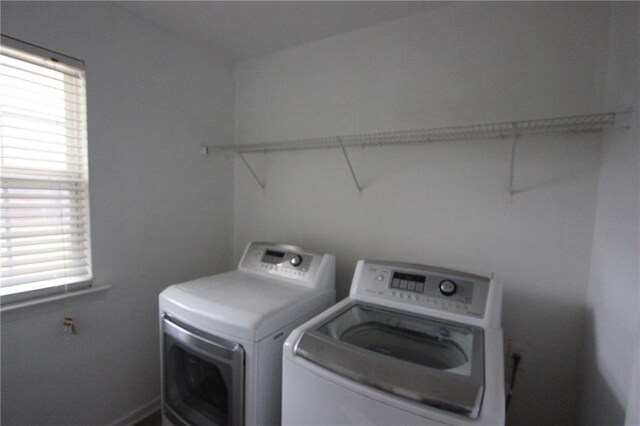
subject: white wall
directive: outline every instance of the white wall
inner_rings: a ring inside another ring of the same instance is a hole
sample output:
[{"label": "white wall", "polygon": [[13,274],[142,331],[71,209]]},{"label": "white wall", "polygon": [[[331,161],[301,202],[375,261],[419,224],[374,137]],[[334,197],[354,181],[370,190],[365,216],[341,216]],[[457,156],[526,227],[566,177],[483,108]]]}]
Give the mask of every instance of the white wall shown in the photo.
[{"label": "white wall", "polygon": [[[232,135],[233,78],[230,66],[222,59],[182,41],[142,21],[110,2],[20,3],[2,2],[2,33],[86,60],[88,89],[88,122],[94,285],[113,285],[106,293],[2,314],[2,391],[1,422],[8,425],[62,424],[67,425],[107,424],[123,418],[148,403],[155,402],[160,395],[157,305],[157,294],[169,284],[220,271],[231,267],[232,168],[227,159],[203,158],[199,153],[199,145],[230,142]],[[67,315],[76,319],[78,334],[70,337],[63,335],[62,319]]]},{"label": "white wall", "polygon": [[[356,190],[340,150],[332,150],[248,155],[267,187],[264,192],[239,160],[234,165],[234,249],[237,258],[247,240],[280,240],[337,254],[339,296],[345,297],[357,258],[384,258],[439,265],[482,274],[494,273],[505,283],[504,322],[506,337],[514,339],[524,357],[508,419],[513,424],[574,424],[578,405],[578,363],[593,233],[600,135],[579,136],[522,138],[517,146],[515,186],[522,191],[511,198],[508,193],[510,140],[463,141],[419,146],[349,149],[355,170],[365,187],[361,194]],[[242,143],[547,117],[601,111],[610,5],[599,3],[553,3],[455,3],[421,14],[316,42],[236,66],[236,142]]]},{"label": "white wall", "polygon": [[639,209],[638,200],[640,177],[639,159],[640,153],[639,113],[640,87],[640,3],[613,4],[606,88],[605,108],[615,110],[634,110],[625,120],[630,130],[611,130],[605,134],[599,180],[593,249],[589,282],[585,331],[585,375],[581,415],[582,424],[620,424],[624,422],[627,401],[632,381],[630,373],[639,345],[637,341],[640,321],[639,230]]}]

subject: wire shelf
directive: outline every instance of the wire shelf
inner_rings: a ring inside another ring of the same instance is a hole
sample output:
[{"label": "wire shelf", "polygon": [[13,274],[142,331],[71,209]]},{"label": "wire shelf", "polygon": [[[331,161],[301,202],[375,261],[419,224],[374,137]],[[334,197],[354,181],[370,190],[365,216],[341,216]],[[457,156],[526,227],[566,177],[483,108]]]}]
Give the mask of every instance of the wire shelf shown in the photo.
[{"label": "wire shelf", "polygon": [[204,153],[208,152],[209,148],[237,153],[262,189],[266,188],[265,182],[261,181],[255,171],[243,155],[245,153],[265,153],[275,151],[288,151],[330,148],[341,148],[355,185],[358,191],[362,192],[363,188],[357,177],[345,147],[360,146],[374,146],[412,144],[462,140],[512,138],[509,192],[512,195],[516,193],[513,188],[516,141],[520,136],[546,134],[595,132],[616,125],[616,112],[602,113],[517,121],[468,125],[401,131],[289,140],[277,142],[223,145],[208,147],[204,147]]},{"label": "wire shelf", "polygon": [[353,146],[378,146],[400,144],[412,144],[473,139],[488,139],[514,137],[525,135],[561,133],[577,133],[599,131],[614,125],[616,116],[614,112],[530,120],[469,125],[390,132],[298,139],[274,142],[212,146],[211,148],[240,153],[246,153],[301,150],[348,147]]}]

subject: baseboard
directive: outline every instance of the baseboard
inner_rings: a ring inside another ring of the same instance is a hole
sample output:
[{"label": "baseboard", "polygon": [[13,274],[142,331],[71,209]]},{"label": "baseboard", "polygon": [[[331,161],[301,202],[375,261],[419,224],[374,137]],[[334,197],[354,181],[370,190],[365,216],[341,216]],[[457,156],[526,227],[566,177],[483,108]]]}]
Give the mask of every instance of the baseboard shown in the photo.
[{"label": "baseboard", "polygon": [[130,426],[140,421],[151,414],[160,409],[160,396],[139,407],[115,421],[112,424],[112,426]]}]

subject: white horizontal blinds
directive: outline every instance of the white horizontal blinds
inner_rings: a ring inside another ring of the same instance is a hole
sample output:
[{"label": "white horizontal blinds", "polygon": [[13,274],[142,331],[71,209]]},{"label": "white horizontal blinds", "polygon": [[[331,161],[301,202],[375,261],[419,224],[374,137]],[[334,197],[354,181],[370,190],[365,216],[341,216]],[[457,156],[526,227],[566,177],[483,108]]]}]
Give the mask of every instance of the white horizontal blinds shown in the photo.
[{"label": "white horizontal blinds", "polygon": [[1,296],[90,281],[91,274],[86,127],[86,107],[84,71],[57,61],[2,45],[0,61],[0,165],[1,277],[0,292]]}]

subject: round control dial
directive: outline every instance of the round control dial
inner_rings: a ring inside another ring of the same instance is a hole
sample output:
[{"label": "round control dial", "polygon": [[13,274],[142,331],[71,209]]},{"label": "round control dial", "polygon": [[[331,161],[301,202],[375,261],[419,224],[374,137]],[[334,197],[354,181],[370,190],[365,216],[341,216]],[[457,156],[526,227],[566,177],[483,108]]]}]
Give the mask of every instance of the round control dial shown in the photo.
[{"label": "round control dial", "polygon": [[295,267],[298,267],[302,262],[302,257],[298,255],[294,255],[290,260],[290,264]]},{"label": "round control dial", "polygon": [[454,281],[450,280],[442,280],[439,285],[439,289],[442,294],[446,296],[450,296],[454,294],[457,290],[457,286]]}]

